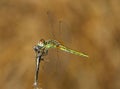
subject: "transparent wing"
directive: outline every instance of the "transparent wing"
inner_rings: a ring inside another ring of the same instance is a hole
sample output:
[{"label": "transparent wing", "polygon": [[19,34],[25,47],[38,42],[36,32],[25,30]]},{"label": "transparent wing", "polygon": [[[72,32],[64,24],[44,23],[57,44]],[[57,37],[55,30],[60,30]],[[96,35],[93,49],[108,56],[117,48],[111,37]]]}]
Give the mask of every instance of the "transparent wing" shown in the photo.
[{"label": "transparent wing", "polygon": [[55,22],[56,22],[54,18],[55,18],[54,14],[53,14],[49,11],[47,11],[48,23],[49,21],[50,28],[50,32],[49,32],[52,38],[57,40],[55,35],[54,32],[55,34],[54,30],[55,26]]},{"label": "transparent wing", "polygon": [[81,52],[76,51],[66,47],[63,45],[59,45],[59,47],[58,48],[63,51],[76,55],[86,57],[88,58],[89,56]]}]

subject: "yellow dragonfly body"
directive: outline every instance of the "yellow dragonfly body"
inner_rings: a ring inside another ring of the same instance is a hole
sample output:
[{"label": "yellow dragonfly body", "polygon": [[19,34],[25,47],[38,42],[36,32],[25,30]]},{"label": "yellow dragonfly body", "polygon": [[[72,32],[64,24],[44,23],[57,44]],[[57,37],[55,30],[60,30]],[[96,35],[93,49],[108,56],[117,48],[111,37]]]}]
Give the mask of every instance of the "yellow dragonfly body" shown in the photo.
[{"label": "yellow dragonfly body", "polygon": [[81,52],[76,51],[67,47],[63,45],[59,42],[55,40],[46,40],[46,41],[43,39],[41,39],[39,43],[37,45],[40,49],[38,50],[43,50],[44,51],[44,55],[47,55],[48,49],[53,48],[57,48],[63,51],[76,55],[86,57],[87,57],[89,56]]}]

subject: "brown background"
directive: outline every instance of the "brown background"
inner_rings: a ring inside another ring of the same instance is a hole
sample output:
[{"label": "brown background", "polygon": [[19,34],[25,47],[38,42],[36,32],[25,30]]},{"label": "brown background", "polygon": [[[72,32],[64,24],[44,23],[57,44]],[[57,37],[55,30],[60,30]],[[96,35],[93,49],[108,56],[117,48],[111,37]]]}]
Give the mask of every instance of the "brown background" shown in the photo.
[{"label": "brown background", "polygon": [[[39,78],[40,87],[44,89],[120,89],[120,0],[0,0],[0,89],[33,89],[34,76],[35,68],[35,54],[33,50],[33,46],[42,38],[47,39],[56,39],[71,48],[88,54],[91,57],[88,59],[77,56],[54,49],[49,49],[49,55],[45,57],[46,61],[41,63]],[[59,21],[63,21],[60,26]]]}]

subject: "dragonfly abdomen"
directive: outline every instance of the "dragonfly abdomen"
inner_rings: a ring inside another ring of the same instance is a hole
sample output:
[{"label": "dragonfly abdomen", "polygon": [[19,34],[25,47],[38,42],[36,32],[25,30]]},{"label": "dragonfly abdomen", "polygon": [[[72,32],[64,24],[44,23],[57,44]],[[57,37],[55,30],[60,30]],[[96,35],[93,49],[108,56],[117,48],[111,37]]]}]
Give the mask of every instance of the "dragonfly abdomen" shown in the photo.
[{"label": "dragonfly abdomen", "polygon": [[59,45],[58,49],[59,47],[59,49],[69,53],[74,54],[79,56],[88,57],[88,55],[82,53],[71,49],[66,47],[62,45]]}]

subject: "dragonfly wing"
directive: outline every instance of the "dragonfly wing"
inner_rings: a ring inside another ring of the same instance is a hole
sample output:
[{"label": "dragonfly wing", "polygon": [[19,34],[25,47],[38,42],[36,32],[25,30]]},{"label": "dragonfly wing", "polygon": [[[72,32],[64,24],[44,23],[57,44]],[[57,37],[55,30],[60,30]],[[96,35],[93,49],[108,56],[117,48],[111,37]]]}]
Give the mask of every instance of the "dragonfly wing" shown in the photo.
[{"label": "dragonfly wing", "polygon": [[89,56],[85,54],[71,49],[66,47],[63,45],[59,45],[59,47],[58,48],[63,51],[76,55],[86,57],[87,57]]}]

